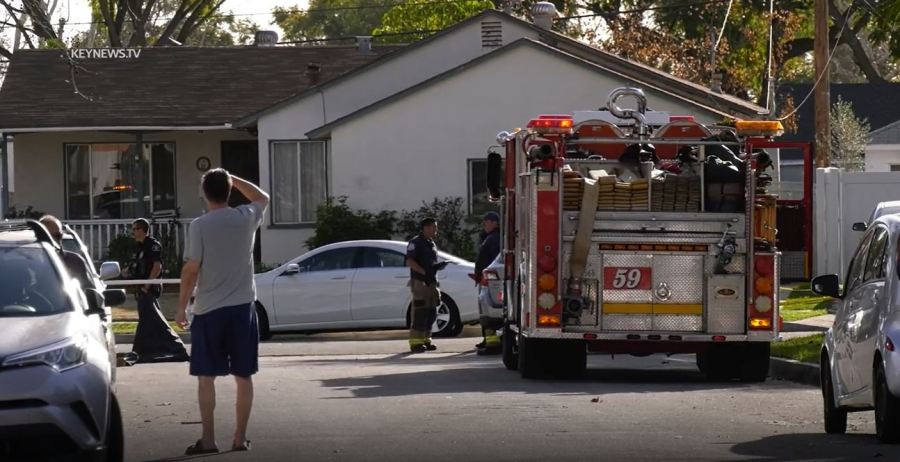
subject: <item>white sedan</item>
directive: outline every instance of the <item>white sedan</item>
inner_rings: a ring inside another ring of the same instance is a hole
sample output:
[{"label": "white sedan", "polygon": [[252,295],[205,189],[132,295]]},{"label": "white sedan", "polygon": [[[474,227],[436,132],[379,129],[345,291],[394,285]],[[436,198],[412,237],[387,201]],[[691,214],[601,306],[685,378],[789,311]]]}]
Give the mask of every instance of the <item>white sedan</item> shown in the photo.
[{"label": "white sedan", "polygon": [[[269,339],[274,332],[299,331],[326,331],[394,328],[400,329],[409,327],[409,311],[411,304],[411,293],[408,284],[410,270],[405,264],[406,242],[374,240],[340,242],[317,248],[289,261],[276,269],[256,275],[257,307],[261,339]],[[438,260],[451,262],[438,276],[442,297],[433,331],[434,335],[446,337],[459,335],[464,324],[477,322],[479,317],[476,302],[476,288],[470,276],[475,271],[473,263],[440,251]]]}]

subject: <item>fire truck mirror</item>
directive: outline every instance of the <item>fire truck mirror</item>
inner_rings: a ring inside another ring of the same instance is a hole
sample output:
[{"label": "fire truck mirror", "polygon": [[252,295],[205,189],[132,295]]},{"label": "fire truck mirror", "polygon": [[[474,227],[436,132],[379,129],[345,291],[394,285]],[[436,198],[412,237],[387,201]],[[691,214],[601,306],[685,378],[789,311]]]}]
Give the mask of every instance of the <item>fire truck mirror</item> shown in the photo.
[{"label": "fire truck mirror", "polygon": [[499,199],[501,196],[501,181],[502,159],[499,153],[493,152],[488,154],[487,163],[487,186],[489,194],[492,199]]}]

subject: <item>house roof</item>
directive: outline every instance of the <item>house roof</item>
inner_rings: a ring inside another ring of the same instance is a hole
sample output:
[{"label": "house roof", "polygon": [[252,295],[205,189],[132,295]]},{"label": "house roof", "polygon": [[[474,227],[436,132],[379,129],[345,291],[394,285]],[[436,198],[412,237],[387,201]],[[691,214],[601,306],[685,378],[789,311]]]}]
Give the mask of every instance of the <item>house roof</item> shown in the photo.
[{"label": "house roof", "polygon": [[[629,76],[550,46],[544,43],[527,38],[522,38],[512,43],[488,53],[479,56],[465,63],[415,85],[369,105],[306,133],[309,138],[320,138],[327,135],[333,129],[345,123],[370,113],[425,88],[439,83],[478,65],[483,62],[521,47],[527,47],[541,51],[566,60],[594,72],[604,72],[613,74],[628,80]],[[679,97],[688,104],[692,104],[713,113],[727,114],[705,101],[699,102]],[[637,84],[666,93],[666,91],[645,82],[636,81]]]},{"label": "house roof", "polygon": [[[900,83],[866,83],[862,84],[831,84],[830,91],[831,103],[834,104],[839,99],[850,102],[857,117],[866,120],[870,125],[870,129],[874,131],[900,120]],[[814,106],[811,96],[804,105],[800,107],[795,115],[798,129],[796,133],[786,133],[782,139],[791,140],[811,141],[815,139]],[[812,91],[812,84],[784,84],[779,87],[776,92],[779,104],[783,104],[788,96],[792,97],[795,107]]]},{"label": "house roof", "polygon": [[[319,86],[399,48],[395,45],[374,48],[370,54],[361,54],[356,46],[199,48],[195,47],[161,47],[136,50],[105,50],[105,60],[76,51],[73,60],[63,50],[21,50],[14,54],[0,93],[0,130],[105,127],[127,128],[227,126],[250,113],[279,101],[290,95],[316,86],[306,73],[309,63],[319,64]],[[119,60],[107,57],[112,52],[119,53]]]},{"label": "house roof", "polygon": [[[674,76],[655,68],[630,60],[583,43],[557,32],[546,30],[520,18],[495,10],[486,10],[477,15],[457,23],[450,27],[406,47],[402,50],[351,71],[331,81],[322,88],[340,83],[344,80],[367,71],[369,67],[384,64],[413,50],[433,42],[460,28],[491,16],[514,22],[536,31],[544,42],[550,46],[558,48],[647,86],[652,86],[663,92],[675,97],[710,106],[716,112],[748,118],[756,118],[761,113],[765,112],[765,108],[733,96],[715,92],[708,88]],[[262,115],[303,98],[312,93],[308,90],[299,92],[253,114],[240,122],[241,125],[253,124]]]},{"label": "house roof", "polygon": [[889,124],[871,132],[870,144],[877,145],[895,145],[900,144],[900,120],[898,120],[893,123]]}]

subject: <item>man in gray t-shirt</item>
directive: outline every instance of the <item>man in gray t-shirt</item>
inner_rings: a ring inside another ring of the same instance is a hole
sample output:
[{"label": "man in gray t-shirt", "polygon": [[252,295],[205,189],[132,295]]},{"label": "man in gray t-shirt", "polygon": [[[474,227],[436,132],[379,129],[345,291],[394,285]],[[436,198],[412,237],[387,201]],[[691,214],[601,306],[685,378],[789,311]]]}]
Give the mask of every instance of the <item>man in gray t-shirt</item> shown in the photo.
[{"label": "man in gray t-shirt", "polygon": [[[221,169],[213,169],[203,175],[202,186],[209,211],[192,222],[188,231],[186,262],[182,270],[179,305],[175,320],[183,326],[187,325],[186,307],[195,287],[194,319],[191,324],[192,344],[190,374],[199,377],[199,404],[202,423],[202,437],[185,452],[189,455],[219,452],[214,437],[215,380],[217,376],[234,375],[237,384],[236,423],[232,450],[249,450],[246,434],[253,398],[252,375],[258,371],[258,325],[254,304],[256,297],[254,279],[253,254],[255,231],[260,226],[270,197],[256,186]],[[235,207],[227,206],[232,186],[249,199],[251,203]]]}]

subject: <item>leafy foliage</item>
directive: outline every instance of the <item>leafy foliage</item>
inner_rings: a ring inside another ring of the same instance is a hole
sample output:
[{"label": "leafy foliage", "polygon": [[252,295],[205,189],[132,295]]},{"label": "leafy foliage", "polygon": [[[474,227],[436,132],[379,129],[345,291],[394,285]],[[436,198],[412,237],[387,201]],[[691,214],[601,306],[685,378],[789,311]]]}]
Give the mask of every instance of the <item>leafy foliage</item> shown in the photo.
[{"label": "leafy foliage", "polygon": [[389,35],[417,31],[435,31],[444,29],[456,23],[494,7],[494,2],[487,0],[464,0],[459,2],[449,3],[412,3],[393,7],[385,13],[381,20],[381,26],[373,29],[373,36],[384,35],[383,40],[387,42],[407,42],[424,38],[431,34],[427,32],[419,34]]},{"label": "leafy foliage", "polygon": [[375,7],[367,0],[310,0],[308,9],[301,9],[295,6],[289,7],[277,7],[272,10],[274,21],[284,32],[284,39],[290,41],[314,41],[318,39],[331,39],[364,35],[368,35],[381,24],[382,15],[388,11],[390,7]]},{"label": "leafy foliage", "polygon": [[410,240],[419,233],[419,222],[428,217],[434,218],[438,224],[438,234],[435,241],[439,249],[472,261],[476,255],[474,237],[479,231],[477,224],[469,223],[465,211],[465,201],[460,197],[434,198],[430,203],[424,203],[419,209],[411,211],[404,211],[397,226],[397,232],[404,240]]},{"label": "leafy foliage", "polygon": [[350,240],[375,239],[391,239],[396,221],[396,214],[392,211],[383,211],[376,214],[362,210],[352,210],[346,203],[348,197],[343,196],[335,198],[329,198],[317,208],[315,234],[305,242],[308,248],[312,249],[332,243]]},{"label": "leafy foliage", "polygon": [[831,161],[834,166],[840,167],[848,171],[865,171],[865,149],[869,142],[870,124],[864,119],[860,120],[855,114],[851,103],[843,100],[839,97],[837,102],[831,107]]},{"label": "leafy foliage", "polygon": [[32,219],[37,220],[45,214],[29,205],[23,210],[18,209],[15,205],[11,205],[7,211],[5,218],[10,219]]}]

